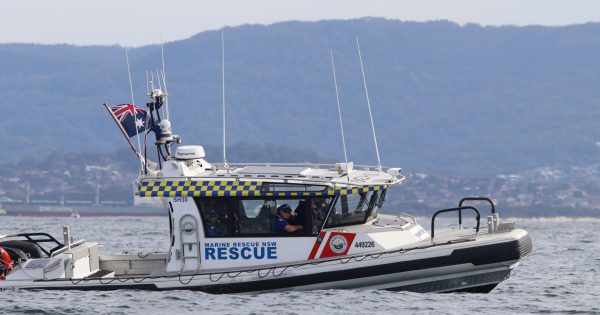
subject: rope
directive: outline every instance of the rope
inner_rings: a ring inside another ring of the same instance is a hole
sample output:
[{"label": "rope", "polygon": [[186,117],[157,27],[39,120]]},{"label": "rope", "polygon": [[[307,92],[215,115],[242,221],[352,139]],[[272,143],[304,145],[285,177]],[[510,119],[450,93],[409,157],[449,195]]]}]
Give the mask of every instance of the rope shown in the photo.
[{"label": "rope", "polygon": [[190,279],[186,282],[182,281],[181,278],[182,275],[180,273],[178,276],[178,280],[181,284],[186,285],[188,285],[194,278],[196,274],[192,274]]},{"label": "rope", "polygon": [[[295,269],[305,266],[317,266],[325,263],[338,262],[341,264],[346,264],[350,262],[361,262],[368,258],[371,259],[378,259],[384,255],[389,255],[399,253],[404,253],[420,249],[428,248],[441,244],[437,244],[405,249],[401,248],[394,251],[337,258],[333,259],[306,262],[288,265],[283,267],[276,267],[258,268],[233,272],[213,273],[215,272],[201,274],[197,273],[191,274],[190,280],[184,281],[182,277],[187,275],[180,274],[176,275],[142,276],[144,277],[116,277],[112,278],[108,281],[104,282],[104,278],[94,278],[68,279],[72,284],[76,285],[82,283],[98,280],[101,285],[108,285],[116,281],[123,283],[131,282],[136,283],[141,283],[147,280],[158,279],[173,279],[177,278],[180,283],[184,285],[191,283],[196,276],[207,275],[210,282],[216,283],[222,280],[226,275],[229,279],[233,279],[243,274],[251,274],[256,273],[258,278],[263,279],[271,275],[276,278],[282,276],[285,272],[291,268]],[[43,281],[64,281],[67,279],[51,279]],[[150,253],[140,256],[143,253],[138,253],[138,257],[143,258],[147,257]],[[278,273],[277,269],[282,269]]]}]

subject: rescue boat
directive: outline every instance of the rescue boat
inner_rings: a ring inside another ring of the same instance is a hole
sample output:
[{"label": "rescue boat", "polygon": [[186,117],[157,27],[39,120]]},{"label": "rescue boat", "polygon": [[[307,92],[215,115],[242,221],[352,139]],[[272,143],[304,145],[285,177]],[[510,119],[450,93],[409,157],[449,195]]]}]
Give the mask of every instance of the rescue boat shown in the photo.
[{"label": "rescue boat", "polygon": [[[100,243],[73,239],[68,227],[63,227],[62,238],[39,232],[0,236],[0,246],[4,250],[0,267],[0,290],[19,289],[104,290],[131,289],[154,290],[187,289],[215,293],[259,292],[281,290],[348,289],[379,289],[421,292],[489,292],[506,279],[523,258],[532,252],[532,242],[528,233],[511,222],[501,222],[492,200],[485,198],[465,198],[455,207],[439,210],[433,214],[428,231],[411,215],[383,208],[389,189],[403,182],[405,178],[400,168],[387,168],[379,166],[360,166],[347,162],[330,165],[308,164],[233,164],[208,162],[203,146],[181,145],[179,137],[172,134],[169,121],[161,118],[158,109],[164,105],[166,94],[155,88],[149,95],[147,124],[159,121],[160,133],[155,142],[159,158],[156,168],[144,155],[144,171],[134,186],[139,197],[163,197],[168,209],[170,247],[167,252],[145,254],[100,254]],[[458,228],[442,230],[436,228],[437,216],[448,213],[456,215]],[[486,216],[475,206],[483,203],[491,209]],[[474,224],[467,228],[463,224],[467,217]]]},{"label": "rescue boat", "polygon": [[[166,161],[160,175],[142,178],[138,185],[141,196],[166,198],[168,205],[171,245],[168,252],[144,255],[134,254],[100,255],[100,244],[83,240],[73,241],[67,227],[62,242],[48,234],[38,233],[20,234],[2,237],[0,244],[11,256],[14,264],[0,284],[0,288],[82,290],[142,289],[147,290],[186,289],[215,293],[231,293],[282,290],[345,289],[355,288],[401,290],[420,292],[488,292],[509,276],[511,271],[533,248],[528,232],[516,228],[514,223],[500,223],[497,212],[487,217],[487,227],[480,226],[481,214],[475,206],[464,206],[440,210],[433,215],[429,233],[409,214],[385,215],[380,213],[389,188],[405,179],[397,169],[382,171],[342,163],[331,167],[311,165],[245,165],[224,167],[206,162],[201,146],[179,146],[174,157]],[[470,211],[476,223],[474,228],[460,228],[444,231],[435,229],[436,217],[445,212],[456,212],[461,220]],[[274,223],[283,208],[292,208],[288,224],[304,227],[294,232],[274,229]]]}]

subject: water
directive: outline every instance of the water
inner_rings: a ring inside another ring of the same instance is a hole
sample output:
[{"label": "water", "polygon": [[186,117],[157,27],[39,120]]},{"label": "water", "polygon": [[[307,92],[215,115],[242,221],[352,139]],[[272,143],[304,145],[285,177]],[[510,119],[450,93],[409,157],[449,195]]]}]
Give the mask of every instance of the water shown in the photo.
[{"label": "water", "polygon": [[[200,292],[180,291],[152,292],[123,290],[108,292],[45,291],[10,291],[0,292],[2,314],[171,314],[205,313],[242,314],[263,314],[267,313],[294,314],[320,313],[337,314],[361,313],[456,314],[476,313],[491,314],[519,313],[524,314],[600,314],[600,266],[599,219],[542,218],[538,219],[517,219],[517,225],[530,231],[534,244],[534,250],[512,274],[511,278],[501,284],[489,294],[426,294],[364,290],[327,290],[304,292],[286,292],[259,294],[211,295]],[[59,237],[61,225],[69,225],[74,236],[103,244],[105,253],[165,251],[168,246],[168,221],[164,218],[42,218],[0,217],[0,234],[31,231],[44,231]],[[427,221],[420,220],[426,226]]]}]

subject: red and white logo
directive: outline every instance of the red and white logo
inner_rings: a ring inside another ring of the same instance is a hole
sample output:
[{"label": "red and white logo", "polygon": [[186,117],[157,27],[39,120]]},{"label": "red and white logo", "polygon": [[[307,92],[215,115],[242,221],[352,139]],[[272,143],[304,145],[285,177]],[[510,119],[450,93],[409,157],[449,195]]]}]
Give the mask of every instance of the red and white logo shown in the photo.
[{"label": "red and white logo", "polygon": [[339,234],[332,237],[331,238],[329,242],[329,246],[332,252],[336,254],[344,254],[348,246],[348,241],[343,235]]},{"label": "red and white logo", "polygon": [[321,232],[317,238],[316,241],[308,258],[309,260],[323,258],[347,255],[351,245],[357,234],[352,233],[336,232]]}]

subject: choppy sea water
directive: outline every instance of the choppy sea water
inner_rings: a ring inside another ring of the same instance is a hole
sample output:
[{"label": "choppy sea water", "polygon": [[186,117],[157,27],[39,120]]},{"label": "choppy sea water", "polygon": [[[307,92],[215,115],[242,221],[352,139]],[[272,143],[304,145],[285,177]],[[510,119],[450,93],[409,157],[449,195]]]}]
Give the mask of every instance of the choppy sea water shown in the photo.
[{"label": "choppy sea water", "polygon": [[[180,291],[155,292],[124,290],[105,292],[52,291],[0,291],[0,314],[178,314],[201,313],[238,314],[264,314],[268,313],[291,314],[323,313],[332,314],[376,313],[381,314],[397,313],[414,314],[465,314],[469,313],[498,314],[518,313],[523,314],[600,314],[600,219],[541,218],[536,219],[516,219],[518,227],[528,230],[531,234],[534,244],[534,251],[513,271],[511,278],[502,283],[489,294],[452,293],[448,294],[426,294],[369,290],[325,290],[302,292],[285,291],[276,293],[223,295],[211,295],[200,292]],[[75,238],[102,243],[104,253],[167,251],[168,245],[168,221],[164,218],[119,217],[115,218],[27,218],[2,216],[0,220],[0,234],[9,234],[22,232],[47,232],[61,240],[61,225],[69,225]],[[426,228],[429,222],[423,218],[420,222]]]}]

